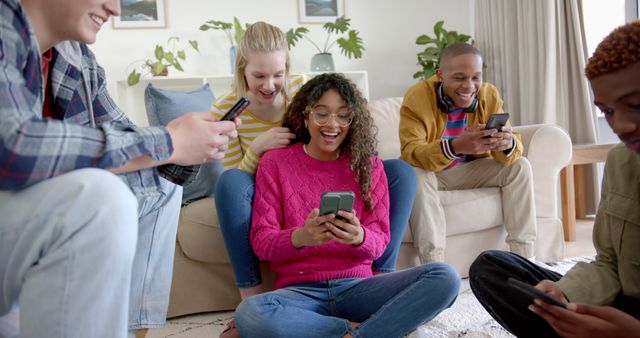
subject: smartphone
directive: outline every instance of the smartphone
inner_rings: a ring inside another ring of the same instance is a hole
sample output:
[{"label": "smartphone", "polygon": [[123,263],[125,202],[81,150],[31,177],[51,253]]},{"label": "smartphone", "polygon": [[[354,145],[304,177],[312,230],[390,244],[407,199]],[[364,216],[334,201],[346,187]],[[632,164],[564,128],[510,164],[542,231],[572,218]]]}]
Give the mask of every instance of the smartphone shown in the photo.
[{"label": "smartphone", "polygon": [[[509,114],[507,113],[501,113],[497,114],[494,114],[490,115],[485,127],[485,129],[495,129],[499,132],[502,131],[502,126],[503,128],[506,124],[509,118]],[[492,137],[489,135],[485,135],[487,136],[483,136],[483,138],[488,138]]]},{"label": "smartphone", "polygon": [[550,304],[555,305],[566,308],[567,304],[553,296],[542,291],[529,284],[513,278],[509,277],[506,284],[517,290],[525,295],[530,298],[530,303],[533,303],[533,298],[538,298]]},{"label": "smartphone", "polygon": [[509,118],[509,114],[507,113],[501,113],[497,114],[494,114],[490,115],[488,121],[487,121],[485,129],[496,129],[499,131],[503,130],[502,129],[506,124]]},{"label": "smartphone", "polygon": [[239,114],[243,112],[250,103],[250,102],[247,97],[241,97],[220,120],[221,121],[228,121],[232,120],[238,116]]},{"label": "smartphone", "polygon": [[336,217],[339,210],[343,210],[348,212],[352,212],[355,198],[355,193],[350,191],[338,191],[336,192],[326,192],[322,194],[321,200],[320,211],[320,215],[334,214]]}]

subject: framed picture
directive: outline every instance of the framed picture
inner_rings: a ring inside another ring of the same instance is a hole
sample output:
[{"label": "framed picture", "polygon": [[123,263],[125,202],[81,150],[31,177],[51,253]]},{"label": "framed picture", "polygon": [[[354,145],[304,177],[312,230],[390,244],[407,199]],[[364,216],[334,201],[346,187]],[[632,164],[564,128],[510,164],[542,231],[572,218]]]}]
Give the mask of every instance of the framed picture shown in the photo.
[{"label": "framed picture", "polygon": [[344,15],[344,0],[298,0],[299,20],[300,23],[324,23],[334,21],[339,17]]},{"label": "framed picture", "polygon": [[121,8],[121,16],[112,18],[113,28],[116,29],[139,28],[162,28],[166,27],[166,19],[165,0],[120,0]]}]

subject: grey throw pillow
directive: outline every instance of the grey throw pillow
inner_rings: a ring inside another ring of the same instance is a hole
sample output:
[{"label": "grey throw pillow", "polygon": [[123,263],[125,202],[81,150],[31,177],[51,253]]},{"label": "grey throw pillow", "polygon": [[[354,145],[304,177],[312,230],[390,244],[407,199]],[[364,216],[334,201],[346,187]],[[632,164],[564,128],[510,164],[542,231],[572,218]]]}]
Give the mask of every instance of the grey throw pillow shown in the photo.
[{"label": "grey throw pillow", "polygon": [[[160,125],[165,126],[172,120],[188,112],[195,112],[210,111],[211,106],[215,99],[214,95],[210,89],[209,84],[206,84],[199,88],[192,91],[178,91],[158,88],[149,83],[145,89],[144,99],[148,119],[150,125]],[[203,164],[196,179],[190,184],[183,188],[183,196],[182,201],[183,205],[196,200],[213,195],[216,181],[218,176],[223,170],[223,164],[219,161],[212,162]]]}]

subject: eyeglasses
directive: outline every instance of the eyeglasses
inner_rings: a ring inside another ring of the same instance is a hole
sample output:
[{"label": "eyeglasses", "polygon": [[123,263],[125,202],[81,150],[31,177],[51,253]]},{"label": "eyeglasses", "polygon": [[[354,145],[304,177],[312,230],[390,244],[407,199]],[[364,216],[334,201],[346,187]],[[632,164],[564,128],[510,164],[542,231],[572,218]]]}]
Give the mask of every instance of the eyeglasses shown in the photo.
[{"label": "eyeglasses", "polygon": [[343,127],[349,126],[353,120],[352,114],[350,112],[346,112],[330,113],[326,111],[322,110],[315,111],[310,111],[309,114],[312,118],[315,123],[320,126],[323,126],[329,123],[330,118],[333,117],[338,124]]}]

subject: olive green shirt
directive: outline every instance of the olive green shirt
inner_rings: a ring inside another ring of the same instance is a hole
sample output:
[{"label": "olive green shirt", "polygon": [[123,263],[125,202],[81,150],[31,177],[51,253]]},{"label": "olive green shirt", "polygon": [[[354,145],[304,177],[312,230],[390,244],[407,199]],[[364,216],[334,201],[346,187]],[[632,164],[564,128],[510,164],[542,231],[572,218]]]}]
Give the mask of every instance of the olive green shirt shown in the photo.
[{"label": "olive green shirt", "polygon": [[606,161],[601,200],[594,223],[593,240],[597,254],[595,261],[588,263],[579,263],[556,283],[570,301],[598,305],[611,305],[620,291],[624,296],[640,299],[640,155],[621,145],[617,145],[609,153]]}]

